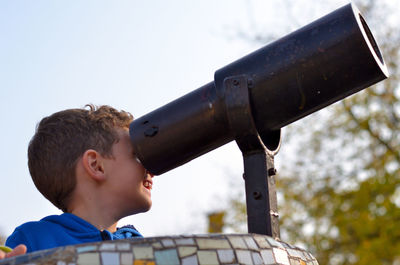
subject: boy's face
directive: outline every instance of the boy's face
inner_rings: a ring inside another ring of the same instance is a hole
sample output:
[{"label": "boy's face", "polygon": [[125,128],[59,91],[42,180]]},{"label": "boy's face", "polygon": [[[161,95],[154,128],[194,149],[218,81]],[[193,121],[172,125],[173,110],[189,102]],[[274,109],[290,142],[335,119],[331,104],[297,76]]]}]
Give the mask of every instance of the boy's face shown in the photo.
[{"label": "boy's face", "polygon": [[112,146],[112,153],[113,157],[105,160],[105,172],[111,181],[109,186],[110,190],[110,195],[115,199],[117,204],[122,210],[125,216],[147,211],[149,210],[152,204],[151,196],[152,180],[152,175],[146,171],[140,162],[136,158],[129,136],[128,130],[119,129],[118,132],[120,140]]}]

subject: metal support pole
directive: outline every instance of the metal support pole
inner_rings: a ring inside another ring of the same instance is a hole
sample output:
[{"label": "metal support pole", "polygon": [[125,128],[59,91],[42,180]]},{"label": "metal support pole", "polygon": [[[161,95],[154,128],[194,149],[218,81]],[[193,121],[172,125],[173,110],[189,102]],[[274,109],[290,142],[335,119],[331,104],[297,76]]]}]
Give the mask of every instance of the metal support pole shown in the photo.
[{"label": "metal support pole", "polygon": [[[249,97],[249,89],[252,85],[252,80],[245,75],[241,75],[224,79],[225,93],[225,107],[230,129],[243,155],[244,163],[244,174],[246,194],[246,201],[248,221],[248,232],[268,235],[277,238],[280,236],[275,183],[274,176],[276,172],[274,166],[274,153],[268,150],[264,144],[256,129],[252,115]],[[277,149],[279,149],[280,137],[279,133]],[[276,132],[270,135],[276,136]]]},{"label": "metal support pole", "polygon": [[268,235],[276,238],[280,238],[279,225],[279,217],[277,207],[277,201],[274,174],[275,176],[274,160],[273,156],[266,151],[260,151],[243,155],[244,163],[244,174],[246,194],[246,201],[248,225],[248,232]]}]

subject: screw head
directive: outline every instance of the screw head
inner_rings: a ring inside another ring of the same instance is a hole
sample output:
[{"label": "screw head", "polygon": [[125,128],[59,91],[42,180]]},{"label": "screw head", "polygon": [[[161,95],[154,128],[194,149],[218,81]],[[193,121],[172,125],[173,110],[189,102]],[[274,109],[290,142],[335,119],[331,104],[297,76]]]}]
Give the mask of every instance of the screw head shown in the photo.
[{"label": "screw head", "polygon": [[158,132],[158,128],[157,126],[153,126],[149,128],[144,131],[144,135],[147,137],[151,137],[155,136]]},{"label": "screw head", "polygon": [[254,86],[254,81],[252,79],[248,79],[247,82],[248,88],[253,88]]},{"label": "screw head", "polygon": [[271,176],[276,175],[277,171],[275,168],[271,168],[269,169],[268,170],[268,175]]},{"label": "screw head", "polygon": [[261,199],[262,195],[260,192],[256,191],[254,191],[253,194],[254,199],[258,200]]}]

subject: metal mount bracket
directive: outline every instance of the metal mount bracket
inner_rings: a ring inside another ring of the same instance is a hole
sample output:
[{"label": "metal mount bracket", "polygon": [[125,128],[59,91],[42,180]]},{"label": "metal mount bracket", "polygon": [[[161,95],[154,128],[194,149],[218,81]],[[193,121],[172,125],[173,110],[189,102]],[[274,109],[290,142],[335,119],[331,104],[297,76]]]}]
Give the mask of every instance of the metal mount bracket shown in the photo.
[{"label": "metal mount bracket", "polygon": [[252,80],[245,75],[229,77],[224,80],[225,97],[224,98],[227,117],[231,131],[242,153],[244,162],[244,174],[246,197],[246,201],[248,228],[248,233],[255,233],[267,235],[276,238],[280,238],[279,225],[279,217],[277,209],[277,201],[274,175],[277,173],[274,167],[274,153],[269,151],[264,144],[256,128],[252,115],[249,94],[249,90],[253,84]]}]

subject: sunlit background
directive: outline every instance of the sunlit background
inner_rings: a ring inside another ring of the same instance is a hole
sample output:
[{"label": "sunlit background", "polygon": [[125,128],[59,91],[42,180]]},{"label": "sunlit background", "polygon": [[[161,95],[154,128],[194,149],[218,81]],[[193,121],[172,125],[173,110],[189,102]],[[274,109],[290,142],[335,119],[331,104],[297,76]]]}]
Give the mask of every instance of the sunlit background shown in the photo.
[{"label": "sunlit background", "polygon": [[[81,107],[88,103],[99,105],[105,104],[131,112],[135,117],[139,117],[213,80],[213,75],[216,70],[258,48],[262,45],[256,35],[282,36],[322,16],[349,2],[334,0],[319,2],[303,0],[287,8],[291,1],[231,0],[218,0],[185,1],[181,0],[118,1],[90,0],[85,1],[17,0],[2,0],[0,4],[0,141],[1,195],[0,234],[9,235],[17,225],[60,212],[36,190],[28,172],[26,149],[37,124],[43,117],[63,109]],[[133,223],[145,236],[204,233],[207,229],[207,213],[222,210],[229,206],[228,201],[231,195],[242,189],[242,164],[241,153],[233,142],[187,164],[155,178],[153,190],[153,208],[147,213],[122,219],[121,224]],[[277,157],[278,170],[282,162],[280,156],[290,156],[290,147],[286,145],[284,138],[281,153]]]}]

